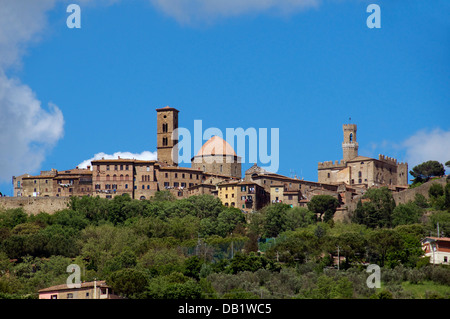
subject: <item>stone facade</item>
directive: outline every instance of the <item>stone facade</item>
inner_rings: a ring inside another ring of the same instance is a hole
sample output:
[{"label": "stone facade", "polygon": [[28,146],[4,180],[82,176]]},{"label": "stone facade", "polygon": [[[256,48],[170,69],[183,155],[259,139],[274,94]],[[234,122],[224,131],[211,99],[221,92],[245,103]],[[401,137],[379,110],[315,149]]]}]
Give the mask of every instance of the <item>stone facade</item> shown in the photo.
[{"label": "stone facade", "polygon": [[264,189],[264,188],[257,184],[252,182],[240,181],[234,181],[230,182],[225,182],[218,184],[218,196],[226,207],[235,207],[246,213],[254,212],[262,208],[270,202],[270,196]]},{"label": "stone facade", "polygon": [[234,150],[229,143],[228,143],[219,136],[213,136],[208,140],[191,160],[191,167],[207,173],[231,176],[235,178],[241,178],[241,158],[237,156]]},{"label": "stone facade", "polygon": [[158,162],[163,163],[169,165],[178,165],[178,135],[176,130],[178,127],[178,115],[179,111],[177,109],[167,106],[163,108],[156,109],[157,113],[157,146]]},{"label": "stone facade", "polygon": [[343,155],[343,160],[333,162],[332,161],[318,163],[318,179],[319,183],[336,184],[344,183],[348,185],[357,185],[365,188],[382,186],[397,187],[402,186],[406,188],[408,185],[408,163],[399,163],[396,159],[381,155],[376,159],[358,155],[358,144],[356,140],[356,133],[357,129],[355,124],[347,124],[343,126],[344,136],[344,142],[342,143]]}]

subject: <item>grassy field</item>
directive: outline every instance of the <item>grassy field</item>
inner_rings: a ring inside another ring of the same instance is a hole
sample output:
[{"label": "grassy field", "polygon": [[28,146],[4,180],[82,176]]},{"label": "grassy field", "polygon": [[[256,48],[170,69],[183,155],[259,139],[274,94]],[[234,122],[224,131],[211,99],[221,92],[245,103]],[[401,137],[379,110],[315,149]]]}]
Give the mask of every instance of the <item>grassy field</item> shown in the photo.
[{"label": "grassy field", "polygon": [[413,284],[409,282],[402,282],[402,288],[406,291],[412,293],[416,299],[422,299],[429,298],[431,294],[437,295],[443,298],[450,298],[450,286],[444,285],[440,285],[430,281],[426,281],[420,284]]}]

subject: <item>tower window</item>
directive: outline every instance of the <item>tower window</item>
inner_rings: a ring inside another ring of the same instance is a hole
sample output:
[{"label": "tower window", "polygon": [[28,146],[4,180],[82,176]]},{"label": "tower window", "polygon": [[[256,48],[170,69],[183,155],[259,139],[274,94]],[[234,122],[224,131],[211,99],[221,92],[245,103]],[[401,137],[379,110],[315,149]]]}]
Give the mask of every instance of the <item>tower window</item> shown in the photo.
[{"label": "tower window", "polygon": [[353,133],[350,133],[350,142],[354,141],[353,140]]},{"label": "tower window", "polygon": [[164,133],[168,132],[168,124],[167,123],[163,123],[162,126],[162,130]]},{"label": "tower window", "polygon": [[167,146],[168,145],[168,141],[167,137],[164,137],[163,140],[163,146]]}]

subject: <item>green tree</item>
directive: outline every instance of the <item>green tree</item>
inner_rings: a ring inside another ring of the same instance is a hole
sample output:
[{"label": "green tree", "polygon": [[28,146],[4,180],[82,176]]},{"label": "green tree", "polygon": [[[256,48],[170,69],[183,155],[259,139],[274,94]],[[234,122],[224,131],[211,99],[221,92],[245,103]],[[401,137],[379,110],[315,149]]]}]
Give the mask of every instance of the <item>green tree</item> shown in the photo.
[{"label": "green tree", "polygon": [[264,215],[264,237],[276,237],[277,235],[285,230],[286,218],[286,213],[290,206],[286,204],[281,203],[277,203],[265,207],[261,210]]},{"label": "green tree", "polygon": [[409,203],[397,205],[393,211],[392,216],[392,224],[394,227],[399,225],[412,224],[419,223],[423,213],[421,208],[417,206],[414,202],[409,202]]},{"label": "green tree", "polygon": [[217,218],[217,227],[216,234],[220,236],[224,237],[232,233],[235,228],[239,225],[245,224],[245,217],[240,210],[236,208],[231,207],[229,208],[224,208],[222,212],[220,212]]},{"label": "green tree", "polygon": [[202,295],[201,291],[201,287],[195,280],[185,276],[180,273],[174,273],[164,276],[160,276],[150,279],[145,291],[144,295],[146,299],[199,299]]},{"label": "green tree", "polygon": [[399,234],[395,231],[391,229],[377,229],[372,232],[369,236],[368,241],[368,245],[371,259],[373,259],[378,263],[380,267],[384,266],[386,261],[393,260],[395,261],[395,255],[401,247],[401,238]]},{"label": "green tree", "polygon": [[11,229],[20,224],[23,223],[27,222],[27,215],[23,210],[22,208],[18,208],[16,209],[8,209],[4,211],[0,211],[0,227],[5,227]]},{"label": "green tree", "polygon": [[316,215],[305,207],[294,207],[287,210],[285,216],[285,223],[284,230],[293,230],[313,224],[316,222]]},{"label": "green tree", "polygon": [[363,197],[367,201],[363,202],[358,202],[356,210],[353,217],[353,221],[367,226],[371,228],[382,227],[391,227],[392,221],[392,213],[396,206],[395,201],[390,191],[387,187],[377,188],[372,188],[367,190]]},{"label": "green tree", "polygon": [[424,162],[414,167],[413,168],[410,172],[410,174],[414,177],[413,184],[426,182],[427,181],[431,178],[437,176],[441,176],[445,175],[445,170],[443,165],[437,161],[431,160],[430,161]]},{"label": "green tree", "polygon": [[339,201],[334,197],[330,195],[317,195],[312,197],[311,201],[307,204],[310,211],[316,214],[318,221],[328,221],[332,219],[336,210],[339,206]]},{"label": "green tree", "polygon": [[112,273],[107,280],[108,285],[110,285],[115,292],[128,298],[141,298],[143,293],[145,292],[149,281],[149,277],[146,273],[140,270],[129,268],[125,268]]}]

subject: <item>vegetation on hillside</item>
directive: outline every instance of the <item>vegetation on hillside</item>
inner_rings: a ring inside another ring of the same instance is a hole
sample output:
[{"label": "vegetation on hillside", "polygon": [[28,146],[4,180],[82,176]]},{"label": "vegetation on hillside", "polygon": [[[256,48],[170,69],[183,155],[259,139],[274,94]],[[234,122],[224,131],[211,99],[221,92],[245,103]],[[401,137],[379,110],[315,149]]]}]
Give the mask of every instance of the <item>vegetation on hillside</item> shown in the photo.
[{"label": "vegetation on hillside", "polygon": [[[0,298],[37,298],[37,291],[48,286],[66,283],[68,264],[80,265],[82,281],[104,280],[123,296],[129,298],[383,298],[450,298],[450,267],[432,266],[423,255],[420,241],[423,237],[436,234],[437,222],[442,235],[450,235],[450,184],[430,187],[430,200],[418,195],[413,202],[396,206],[389,191],[384,188],[368,190],[349,222],[334,222],[332,218],[337,204],[328,198],[316,197],[307,208],[293,207],[283,204],[274,204],[247,216],[237,209],[223,206],[218,198],[208,195],[193,196],[186,199],[176,199],[167,192],[159,192],[149,200],[133,200],[127,196],[119,196],[109,200],[95,197],[72,198],[69,207],[50,215],[44,212],[30,217],[20,209],[11,209],[0,212]],[[382,289],[367,288],[367,264],[381,266]],[[344,258],[337,266],[333,261],[338,255]],[[426,285],[426,291],[418,289],[419,285]]]}]

